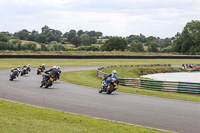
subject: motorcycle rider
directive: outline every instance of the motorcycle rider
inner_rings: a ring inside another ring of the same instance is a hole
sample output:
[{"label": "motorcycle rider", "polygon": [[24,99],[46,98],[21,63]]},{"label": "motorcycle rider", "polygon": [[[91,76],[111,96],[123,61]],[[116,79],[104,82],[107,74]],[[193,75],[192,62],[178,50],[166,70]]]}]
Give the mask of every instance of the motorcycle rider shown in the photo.
[{"label": "motorcycle rider", "polygon": [[41,65],[40,66],[44,71],[45,69],[45,64],[43,64]]},{"label": "motorcycle rider", "polygon": [[17,68],[13,68],[11,69],[11,73],[15,72],[16,70],[17,74],[17,78],[18,77],[21,71],[20,67],[18,66]]},{"label": "motorcycle rider", "polygon": [[60,66],[57,66],[58,74],[57,73],[57,78],[58,80],[61,74]]},{"label": "motorcycle rider", "polygon": [[27,71],[29,71],[30,73],[31,69],[30,64],[28,64],[27,67]]},{"label": "motorcycle rider", "polygon": [[43,75],[42,83],[40,87],[42,87],[44,85],[45,81],[47,81],[49,78],[49,76],[53,76],[56,77],[58,73],[58,70],[56,68],[58,67],[54,66],[53,65],[53,69],[52,67],[51,69],[44,72],[46,75]]},{"label": "motorcycle rider", "polygon": [[[107,86],[109,82],[111,82],[113,80],[117,80],[117,77],[116,72],[117,74],[116,70],[113,70],[112,73],[111,73],[104,78],[104,79],[106,82],[105,86],[106,85]],[[107,78],[110,77],[109,79]]]}]

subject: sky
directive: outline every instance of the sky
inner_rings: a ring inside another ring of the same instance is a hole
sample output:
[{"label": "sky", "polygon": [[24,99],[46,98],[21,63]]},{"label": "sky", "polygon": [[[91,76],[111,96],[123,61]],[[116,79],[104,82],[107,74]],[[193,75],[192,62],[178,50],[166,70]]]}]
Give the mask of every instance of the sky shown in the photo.
[{"label": "sky", "polygon": [[153,36],[162,38],[171,37],[175,36],[179,31],[181,33],[186,24],[191,21],[200,19],[200,0],[0,0],[0,31],[7,31],[11,33],[17,32],[21,30],[26,29],[29,31],[35,30],[41,33],[41,28],[46,25],[50,28],[57,30],[59,30],[63,33],[68,32],[73,29],[77,31],[79,30],[88,31],[99,31],[103,33],[103,36],[117,36],[126,37],[130,35],[137,35],[142,34],[146,36]]}]

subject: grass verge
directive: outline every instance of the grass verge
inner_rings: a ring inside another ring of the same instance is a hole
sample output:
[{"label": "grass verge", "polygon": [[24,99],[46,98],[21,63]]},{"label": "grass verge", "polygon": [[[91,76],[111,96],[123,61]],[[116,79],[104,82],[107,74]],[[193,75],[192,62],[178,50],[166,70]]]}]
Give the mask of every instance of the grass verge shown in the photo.
[{"label": "grass verge", "polygon": [[0,70],[6,69],[17,68],[15,67],[20,66],[22,67],[24,65],[31,64],[31,67],[38,67],[42,64],[45,63],[47,67],[51,67],[55,65],[62,66],[60,67],[69,66],[103,66],[122,65],[137,65],[156,64],[177,64],[179,65],[183,63],[184,64],[189,64],[187,63],[194,64],[199,64],[200,60],[200,59],[38,59],[12,58],[4,58],[0,59]]},{"label": "grass verge", "polygon": [[118,132],[121,133],[135,132],[140,133],[146,132],[151,133],[161,133],[161,132],[165,133],[165,131],[162,131],[139,126],[130,125],[128,124],[115,122],[101,119],[98,119],[86,116],[83,116],[75,114],[69,113],[53,110],[43,108],[35,107],[23,104],[18,103],[14,103],[6,101],[0,100],[0,132],[5,133],[31,133],[35,132],[40,133],[79,133],[77,132],[84,133],[114,133]]},{"label": "grass verge", "polygon": [[[62,75],[60,80],[67,82],[91,87],[98,88],[102,85],[101,84],[100,82],[103,80],[96,77],[95,78],[96,70],[90,70],[88,71],[84,71],[66,72],[62,73]],[[152,96],[166,98],[181,100],[189,101],[200,102],[200,97],[196,95],[184,94],[175,93],[167,92],[155,91],[143,89],[128,87],[124,86],[120,86],[118,90],[118,91],[123,92],[136,94]]]},{"label": "grass verge", "polygon": [[106,73],[111,73],[114,68],[117,72],[117,76],[120,78],[142,78],[139,76],[147,74],[161,73],[172,72],[183,71],[185,70],[181,68],[165,67],[155,66],[157,67],[121,67],[111,68],[107,68],[100,71],[102,71]]}]

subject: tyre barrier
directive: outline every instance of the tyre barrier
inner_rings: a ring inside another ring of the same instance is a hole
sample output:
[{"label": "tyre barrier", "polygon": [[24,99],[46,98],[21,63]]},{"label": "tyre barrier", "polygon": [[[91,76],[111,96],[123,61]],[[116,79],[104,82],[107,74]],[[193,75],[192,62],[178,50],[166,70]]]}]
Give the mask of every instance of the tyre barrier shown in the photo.
[{"label": "tyre barrier", "polygon": [[196,55],[195,56],[189,55],[175,55],[169,56],[149,55],[143,55],[139,56],[135,55],[136,56],[132,55],[14,55],[2,54],[1,53],[0,58],[43,58],[47,59],[45,58],[62,59],[200,59],[200,56]]},{"label": "tyre barrier", "polygon": [[[157,91],[170,92],[178,93],[195,94],[200,94],[200,83],[182,82],[166,81],[162,81],[149,79],[131,78],[118,78],[119,82],[120,85],[132,87],[136,88],[153,90]],[[109,66],[98,68],[96,74],[99,78],[104,79],[108,74],[101,71],[101,70],[106,68],[123,67],[145,67],[162,66],[172,66],[169,64],[155,64],[153,65],[123,65],[113,66]]]}]

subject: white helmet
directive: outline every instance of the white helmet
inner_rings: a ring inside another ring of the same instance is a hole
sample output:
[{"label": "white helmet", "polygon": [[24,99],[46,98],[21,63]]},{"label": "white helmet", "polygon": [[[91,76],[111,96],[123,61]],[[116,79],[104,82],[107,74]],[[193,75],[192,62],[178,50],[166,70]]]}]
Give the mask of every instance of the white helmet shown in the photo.
[{"label": "white helmet", "polygon": [[42,65],[45,66],[45,64]]},{"label": "white helmet", "polygon": [[60,66],[57,66],[57,69],[60,69]]},{"label": "white helmet", "polygon": [[116,74],[117,73],[116,70],[113,70],[112,73]]},{"label": "white helmet", "polygon": [[53,69],[56,69],[56,66],[53,66]]},{"label": "white helmet", "polygon": [[30,64],[27,65],[30,66]]}]

